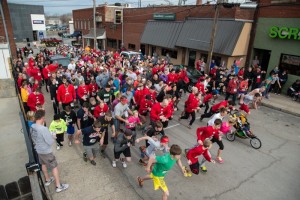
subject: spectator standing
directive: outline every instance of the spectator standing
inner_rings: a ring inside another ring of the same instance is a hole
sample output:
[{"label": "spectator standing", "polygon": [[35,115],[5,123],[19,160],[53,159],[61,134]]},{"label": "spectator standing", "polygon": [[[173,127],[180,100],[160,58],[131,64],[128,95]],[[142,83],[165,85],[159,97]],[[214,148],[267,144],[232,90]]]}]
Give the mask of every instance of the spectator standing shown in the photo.
[{"label": "spectator standing", "polygon": [[[65,190],[68,189],[69,185],[67,184],[61,184],[60,180],[59,179],[59,172],[57,167],[58,165],[55,156],[53,155],[51,146],[53,145],[54,141],[54,140],[50,132],[47,127],[44,126],[45,120],[45,111],[41,110],[38,110],[35,114],[35,124],[32,125],[31,132],[31,136],[33,141],[34,147],[37,152],[40,162],[42,166],[42,170],[45,176],[46,182],[45,181],[45,186],[49,186],[53,181],[55,181],[56,187],[56,191],[57,193]],[[48,169],[52,170],[52,175],[55,177],[50,177],[48,173]]]}]

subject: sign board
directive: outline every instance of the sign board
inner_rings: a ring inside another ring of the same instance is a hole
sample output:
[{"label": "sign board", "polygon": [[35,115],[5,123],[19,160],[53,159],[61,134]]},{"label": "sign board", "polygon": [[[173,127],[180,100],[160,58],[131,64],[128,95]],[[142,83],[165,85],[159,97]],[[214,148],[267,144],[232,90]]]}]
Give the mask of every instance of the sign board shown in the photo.
[{"label": "sign board", "polygon": [[274,38],[287,39],[296,40],[300,40],[300,28],[296,28],[294,27],[290,28],[286,27],[280,27],[274,26],[270,28],[269,33],[269,37]]},{"label": "sign board", "polygon": [[39,31],[39,38],[40,40],[44,39],[44,33],[41,31]]},{"label": "sign board", "polygon": [[154,13],[153,15],[153,19],[156,20],[168,20],[172,21],[176,20],[176,14],[174,13]]},{"label": "sign board", "polygon": [[33,31],[37,31],[42,30],[40,31],[46,30],[45,23],[45,16],[42,14],[31,14],[32,29]]}]

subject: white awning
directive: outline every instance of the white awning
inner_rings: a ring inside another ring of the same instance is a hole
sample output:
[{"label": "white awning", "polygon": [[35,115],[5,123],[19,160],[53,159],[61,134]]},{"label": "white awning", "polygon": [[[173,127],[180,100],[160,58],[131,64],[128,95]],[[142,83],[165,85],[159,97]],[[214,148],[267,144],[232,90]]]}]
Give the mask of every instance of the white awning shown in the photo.
[{"label": "white awning", "polygon": [[[106,39],[106,33],[105,29],[101,29],[103,28],[99,29],[96,29],[96,38],[99,39]],[[88,34],[81,36],[84,38],[90,39],[94,39],[94,29],[92,28]]]}]

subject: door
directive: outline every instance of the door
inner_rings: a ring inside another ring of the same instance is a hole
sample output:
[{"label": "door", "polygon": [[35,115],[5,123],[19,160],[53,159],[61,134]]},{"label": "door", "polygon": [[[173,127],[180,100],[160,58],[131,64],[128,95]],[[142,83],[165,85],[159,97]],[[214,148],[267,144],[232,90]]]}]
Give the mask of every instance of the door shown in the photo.
[{"label": "door", "polygon": [[189,51],[188,66],[190,67],[194,67],[195,66],[196,56],[196,51],[192,50]]},{"label": "door", "polygon": [[37,31],[33,31],[33,40],[35,41],[39,40],[37,38]]},{"label": "door", "polygon": [[145,44],[141,44],[140,46],[141,52],[144,56],[145,54]]},{"label": "door", "polygon": [[254,49],[254,55],[252,60],[256,62],[258,61],[258,65],[261,66],[261,70],[263,71],[267,71],[268,69],[269,62],[271,54],[271,51],[270,50],[260,49]]}]

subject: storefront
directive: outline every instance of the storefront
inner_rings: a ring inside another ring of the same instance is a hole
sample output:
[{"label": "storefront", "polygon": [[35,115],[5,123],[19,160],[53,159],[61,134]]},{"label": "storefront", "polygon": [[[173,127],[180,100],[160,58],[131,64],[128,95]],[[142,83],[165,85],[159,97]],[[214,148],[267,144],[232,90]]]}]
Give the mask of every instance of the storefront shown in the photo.
[{"label": "storefront", "polygon": [[[190,18],[184,21],[148,21],[141,38],[141,43],[146,45],[146,54],[151,56],[155,52],[159,56],[164,57],[168,54],[173,64],[182,64],[190,66],[194,66],[195,61],[202,58],[206,61],[208,56],[208,52],[210,47],[210,40],[212,28],[212,19]],[[246,57],[252,23],[248,21],[244,21],[231,19],[220,19],[218,21],[213,54],[213,58],[218,66],[222,65],[229,67],[233,64],[234,60]]]},{"label": "storefront", "polygon": [[259,18],[256,30],[256,34],[252,53],[252,57],[255,63],[258,63],[262,69],[267,71],[267,75],[276,65],[282,70],[287,70],[288,74],[288,81],[283,88],[284,92],[295,80],[300,79],[300,18]]}]

